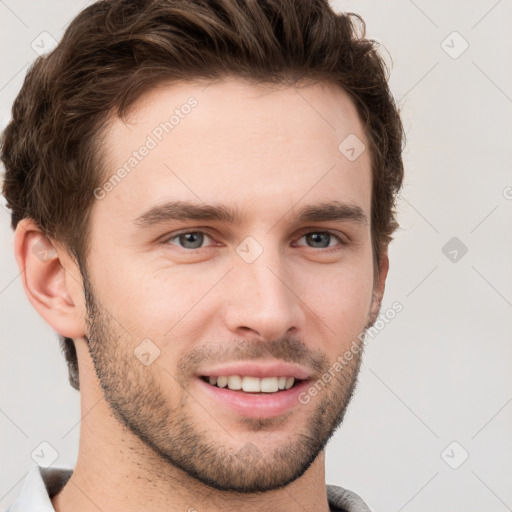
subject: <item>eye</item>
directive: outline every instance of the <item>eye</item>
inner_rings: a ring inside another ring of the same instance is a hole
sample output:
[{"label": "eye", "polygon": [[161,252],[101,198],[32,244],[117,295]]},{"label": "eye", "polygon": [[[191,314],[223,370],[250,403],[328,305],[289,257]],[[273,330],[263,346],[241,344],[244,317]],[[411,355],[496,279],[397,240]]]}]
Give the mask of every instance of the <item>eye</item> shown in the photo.
[{"label": "eye", "polygon": [[[187,231],[174,234],[170,237],[165,239],[163,243],[177,246],[182,249],[189,250],[194,250],[208,247],[203,245],[207,239],[213,240],[211,236],[202,231]],[[338,235],[330,231],[310,231],[301,235],[299,239],[304,239],[310,248],[325,249],[337,246],[333,242],[337,241],[339,246],[347,245],[347,243]]]},{"label": "eye", "polygon": [[176,234],[166,240],[165,242],[170,244],[175,245],[172,241],[177,240],[180,247],[184,249],[197,249],[202,248],[203,243],[206,238],[212,238],[204,232],[198,231],[189,231]]},{"label": "eye", "polygon": [[335,238],[339,243],[339,245],[346,245],[346,243],[341,237],[334,233],[329,231],[311,231],[303,234],[299,240],[305,238],[307,243],[313,244],[309,247],[316,248],[326,248],[333,247],[331,243]]}]

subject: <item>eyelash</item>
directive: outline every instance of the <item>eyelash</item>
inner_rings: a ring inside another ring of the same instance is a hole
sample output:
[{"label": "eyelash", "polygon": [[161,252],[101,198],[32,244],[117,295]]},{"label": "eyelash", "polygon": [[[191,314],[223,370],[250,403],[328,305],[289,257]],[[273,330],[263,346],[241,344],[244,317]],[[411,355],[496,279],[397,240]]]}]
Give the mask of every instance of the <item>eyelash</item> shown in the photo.
[{"label": "eyelash", "polygon": [[[340,246],[345,246],[349,243],[341,238],[336,232],[329,230],[310,230],[308,231],[301,232],[299,239],[303,238],[305,235],[312,234],[328,234],[332,236],[338,240],[339,246],[321,248],[307,247],[313,249],[319,249],[325,252],[330,252],[337,249]],[[175,245],[169,242],[183,235],[190,234],[201,234],[205,235],[213,240],[213,237],[209,233],[205,231],[195,230],[187,230],[178,232],[166,237],[162,242],[162,244],[167,245]],[[189,249],[177,246],[176,246],[184,252],[192,253],[192,252],[201,250],[202,249],[206,249],[209,247],[201,247],[193,249]]]}]

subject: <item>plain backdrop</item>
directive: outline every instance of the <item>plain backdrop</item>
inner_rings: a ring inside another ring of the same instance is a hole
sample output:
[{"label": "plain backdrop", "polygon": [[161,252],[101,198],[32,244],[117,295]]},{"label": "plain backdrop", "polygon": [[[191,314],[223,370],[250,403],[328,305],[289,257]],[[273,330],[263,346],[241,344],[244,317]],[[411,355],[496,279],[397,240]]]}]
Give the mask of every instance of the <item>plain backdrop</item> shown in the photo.
[{"label": "plain backdrop", "polygon": [[[404,309],[368,343],[357,390],[344,422],[327,447],[326,481],[357,491],[375,511],[430,511],[499,512],[512,509],[512,348],[511,339],[512,287],[512,239],[510,234],[512,205],[512,66],[512,1],[506,0],[445,1],[407,0],[355,0],[333,3],[336,10],[357,12],[366,20],[368,36],[381,42],[386,60],[392,64],[390,85],[401,107],[407,136],[405,185],[398,204],[401,227],[390,247],[390,267],[382,311],[398,301]],[[79,394],[68,385],[67,370],[55,333],[34,311],[23,291],[14,257],[10,216],[2,199],[0,210],[1,263],[0,286],[0,380],[0,510],[4,510],[19,494],[25,474],[34,463],[30,455],[43,441],[51,444],[59,454],[53,466],[74,468],[78,447],[80,420]],[[89,2],[0,0],[0,120],[2,129],[10,119],[10,109],[41,38],[59,40],[68,22]]]}]

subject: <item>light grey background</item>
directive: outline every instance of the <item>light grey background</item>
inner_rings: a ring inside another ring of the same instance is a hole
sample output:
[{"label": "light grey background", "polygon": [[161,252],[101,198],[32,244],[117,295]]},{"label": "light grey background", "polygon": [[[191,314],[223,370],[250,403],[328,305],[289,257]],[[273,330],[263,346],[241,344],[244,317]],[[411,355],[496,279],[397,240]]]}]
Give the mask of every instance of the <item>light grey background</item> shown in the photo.
[{"label": "light grey background", "polygon": [[[512,303],[512,239],[509,232],[512,207],[511,143],[512,74],[511,0],[446,1],[406,0],[354,0],[334,3],[337,10],[358,12],[366,20],[368,35],[382,43],[392,56],[391,88],[402,109],[408,140],[405,156],[406,180],[398,209],[401,228],[390,248],[391,262],[383,311],[397,300],[404,308],[368,345],[358,388],[343,425],[328,446],[326,481],[357,491],[375,511],[430,511],[499,512],[512,509],[512,346],[510,342]],[[15,261],[8,211],[0,206],[1,267],[0,282],[1,345],[0,460],[0,510],[4,510],[19,494],[24,476],[34,463],[30,454],[45,440],[60,453],[53,466],[74,467],[77,455],[80,418],[79,394],[68,385],[67,369],[55,335],[33,309],[24,295]],[[0,0],[0,92],[2,129],[10,118],[10,106],[21,85],[29,63],[37,56],[31,45],[43,31],[59,40],[68,21],[89,2]],[[441,250],[452,237],[457,237],[456,246]],[[460,243],[469,249],[461,258]],[[467,41],[469,48],[457,57]]]}]

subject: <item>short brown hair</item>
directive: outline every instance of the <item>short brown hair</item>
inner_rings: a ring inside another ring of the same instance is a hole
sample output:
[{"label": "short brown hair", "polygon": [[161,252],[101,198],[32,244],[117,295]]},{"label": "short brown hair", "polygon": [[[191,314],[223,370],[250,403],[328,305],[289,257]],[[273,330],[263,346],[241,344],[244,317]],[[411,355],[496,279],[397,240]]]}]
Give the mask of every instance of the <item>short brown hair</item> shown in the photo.
[{"label": "short brown hair", "polygon": [[[12,212],[12,228],[25,217],[33,219],[45,235],[63,244],[75,258],[81,269],[85,269],[88,251],[89,213],[95,199],[93,192],[101,182],[103,171],[99,155],[99,136],[108,116],[114,114],[123,117],[135,100],[160,83],[233,76],[243,78],[256,83],[294,85],[300,82],[320,80],[335,83],[350,95],[365,126],[372,163],[372,205],[371,217],[374,269],[378,271],[379,256],[398,226],[395,217],[395,201],[403,180],[402,148],[404,137],[398,110],[388,87],[388,68],[378,53],[378,43],[365,37],[365,23],[359,16],[351,13],[335,13],[326,0],[105,0],[90,5],[71,22],[60,43],[50,54],[39,57],[30,68],[12,109],[12,119],[2,135],[1,158],[5,166],[3,193]],[[61,347],[68,363],[70,384],[79,390],[77,357],[73,340],[60,336]]]}]

